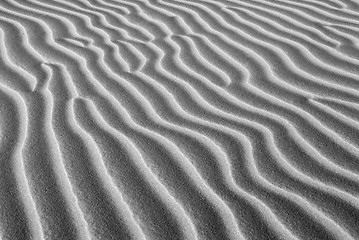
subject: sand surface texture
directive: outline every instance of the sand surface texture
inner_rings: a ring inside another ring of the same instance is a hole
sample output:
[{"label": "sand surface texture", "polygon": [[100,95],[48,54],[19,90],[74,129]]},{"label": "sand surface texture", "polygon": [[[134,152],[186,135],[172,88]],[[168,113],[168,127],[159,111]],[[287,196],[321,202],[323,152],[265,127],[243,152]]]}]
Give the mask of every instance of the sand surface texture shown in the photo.
[{"label": "sand surface texture", "polygon": [[0,240],[68,240],[73,239],[146,240],[239,240],[300,239],[304,240],[359,239],[359,1],[353,0],[0,0]]}]

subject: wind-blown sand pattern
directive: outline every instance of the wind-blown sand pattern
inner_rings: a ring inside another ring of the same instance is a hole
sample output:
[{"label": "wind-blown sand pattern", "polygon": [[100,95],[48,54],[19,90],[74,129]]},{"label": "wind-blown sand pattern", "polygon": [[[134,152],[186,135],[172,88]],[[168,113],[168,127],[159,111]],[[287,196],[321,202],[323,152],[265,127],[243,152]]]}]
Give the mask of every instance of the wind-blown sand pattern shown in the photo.
[{"label": "wind-blown sand pattern", "polygon": [[319,239],[359,239],[359,2],[355,0],[23,0],[1,0],[0,8],[0,239],[61,239],[137,239],[141,240],[210,239],[216,240],[235,239]]}]

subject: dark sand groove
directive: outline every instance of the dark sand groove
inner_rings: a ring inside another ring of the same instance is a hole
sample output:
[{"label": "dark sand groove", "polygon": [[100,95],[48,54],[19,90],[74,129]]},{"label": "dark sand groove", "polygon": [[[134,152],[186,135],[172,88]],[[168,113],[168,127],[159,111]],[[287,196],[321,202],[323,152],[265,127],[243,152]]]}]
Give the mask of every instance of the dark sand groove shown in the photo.
[{"label": "dark sand groove", "polygon": [[0,7],[0,239],[217,239],[359,239],[359,116],[359,4],[353,0],[246,0],[240,1],[227,0],[2,0]]},{"label": "dark sand groove", "polygon": [[27,216],[22,202],[20,197],[19,188],[17,185],[16,174],[15,172],[17,168],[13,165],[16,161],[16,152],[17,144],[23,136],[21,136],[20,124],[21,120],[18,112],[18,107],[13,95],[13,94],[6,93],[10,90],[2,86],[1,87],[1,92],[0,96],[1,100],[0,108],[1,120],[1,130],[0,161],[1,165],[0,178],[1,183],[0,192],[1,196],[0,201],[0,212],[1,216],[0,227],[2,233],[2,237],[9,239],[26,239],[31,238],[31,231]]}]

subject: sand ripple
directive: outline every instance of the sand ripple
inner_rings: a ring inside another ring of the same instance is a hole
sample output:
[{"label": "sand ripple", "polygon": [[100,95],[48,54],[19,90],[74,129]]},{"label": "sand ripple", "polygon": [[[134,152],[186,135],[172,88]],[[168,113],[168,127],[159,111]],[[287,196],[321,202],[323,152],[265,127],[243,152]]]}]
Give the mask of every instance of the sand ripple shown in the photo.
[{"label": "sand ripple", "polygon": [[1,0],[0,8],[0,239],[146,239],[150,240],[199,239],[286,239],[359,239],[359,3],[353,0],[76,0]]}]

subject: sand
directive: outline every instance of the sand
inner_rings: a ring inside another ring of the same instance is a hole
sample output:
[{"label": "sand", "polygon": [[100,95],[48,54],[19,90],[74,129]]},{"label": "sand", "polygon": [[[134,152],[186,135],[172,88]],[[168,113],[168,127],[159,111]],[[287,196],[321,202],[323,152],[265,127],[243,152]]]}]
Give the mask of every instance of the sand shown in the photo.
[{"label": "sand", "polygon": [[16,0],[1,0],[0,9],[0,239],[66,240],[71,239],[199,240],[316,239],[359,239],[359,2],[354,0]]}]

